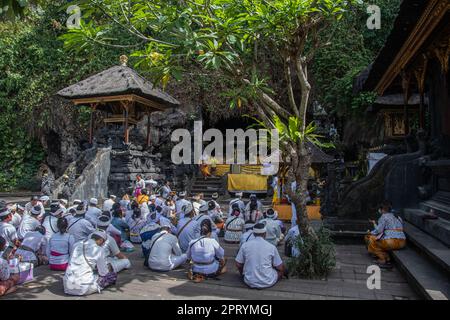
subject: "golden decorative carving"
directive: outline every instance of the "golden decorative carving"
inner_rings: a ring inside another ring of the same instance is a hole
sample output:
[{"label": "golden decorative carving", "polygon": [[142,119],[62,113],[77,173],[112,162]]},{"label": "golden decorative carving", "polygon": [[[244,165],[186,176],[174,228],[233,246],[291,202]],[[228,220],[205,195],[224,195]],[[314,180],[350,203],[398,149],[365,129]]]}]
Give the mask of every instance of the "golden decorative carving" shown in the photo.
[{"label": "golden decorative carving", "polygon": [[422,54],[420,59],[415,68],[414,69],[414,74],[418,85],[419,93],[423,94],[425,87],[425,77],[427,69],[428,63],[428,58],[426,54]]},{"label": "golden decorative carving", "polygon": [[440,45],[439,46],[434,48],[434,53],[441,65],[441,67],[444,73],[447,74],[449,70],[449,65],[450,45],[450,39],[447,39],[446,44],[445,43]]},{"label": "golden decorative carving", "polygon": [[450,1],[446,0],[430,0],[424,12],[408,38],[391,63],[375,88],[379,95],[383,95],[384,91],[388,88],[395,79],[405,68],[417,54],[426,40],[427,40],[437,26],[450,8]]}]

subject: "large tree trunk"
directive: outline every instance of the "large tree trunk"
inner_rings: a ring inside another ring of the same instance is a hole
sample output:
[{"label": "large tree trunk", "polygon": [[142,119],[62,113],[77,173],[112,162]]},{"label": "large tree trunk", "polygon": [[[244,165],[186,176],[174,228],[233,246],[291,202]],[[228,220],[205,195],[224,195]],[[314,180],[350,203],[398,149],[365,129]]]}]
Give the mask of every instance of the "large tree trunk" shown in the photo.
[{"label": "large tree trunk", "polygon": [[[291,154],[292,175],[289,175],[289,180],[288,193],[296,209],[297,221],[297,225],[298,225],[302,235],[308,234],[309,230],[309,223],[306,206],[306,199],[309,170],[311,163],[311,154],[307,147],[305,142],[299,142],[297,145],[296,151]],[[296,189],[291,191],[291,183],[295,181],[296,183]]]}]

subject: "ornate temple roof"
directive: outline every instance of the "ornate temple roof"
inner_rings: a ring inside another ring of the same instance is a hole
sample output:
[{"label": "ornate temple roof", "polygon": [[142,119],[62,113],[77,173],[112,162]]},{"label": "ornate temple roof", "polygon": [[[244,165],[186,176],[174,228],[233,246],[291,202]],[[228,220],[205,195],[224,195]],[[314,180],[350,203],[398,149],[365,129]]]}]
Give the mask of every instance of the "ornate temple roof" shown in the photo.
[{"label": "ornate temple roof", "polygon": [[393,28],[386,41],[377,56],[374,62],[361,72],[359,76],[355,79],[354,88],[354,92],[365,91],[374,91],[387,69],[401,49],[416,26],[424,11],[429,1],[417,0],[403,0],[397,17],[394,23]]},{"label": "ornate temple roof", "polygon": [[62,97],[69,99],[78,99],[96,97],[132,94],[166,105],[173,106],[179,106],[179,101],[161,90],[153,86],[153,84],[138,74],[135,70],[130,68],[123,64],[119,66],[115,66],[101,72],[59,91],[57,94]]}]

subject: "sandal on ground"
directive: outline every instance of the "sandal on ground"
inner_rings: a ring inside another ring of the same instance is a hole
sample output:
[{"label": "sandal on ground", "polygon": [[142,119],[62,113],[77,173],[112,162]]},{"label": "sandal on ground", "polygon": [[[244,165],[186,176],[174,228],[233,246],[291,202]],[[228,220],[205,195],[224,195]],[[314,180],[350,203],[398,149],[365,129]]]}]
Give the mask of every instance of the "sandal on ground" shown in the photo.
[{"label": "sandal on ground", "polygon": [[195,283],[199,283],[205,280],[205,277],[203,275],[197,274],[193,276],[193,280]]}]

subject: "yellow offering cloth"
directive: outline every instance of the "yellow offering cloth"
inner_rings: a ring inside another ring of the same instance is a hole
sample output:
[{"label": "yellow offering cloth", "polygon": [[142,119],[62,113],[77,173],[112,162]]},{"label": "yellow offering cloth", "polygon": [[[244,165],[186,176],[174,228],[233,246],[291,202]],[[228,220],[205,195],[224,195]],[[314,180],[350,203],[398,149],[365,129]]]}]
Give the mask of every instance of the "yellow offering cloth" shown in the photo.
[{"label": "yellow offering cloth", "polygon": [[228,191],[235,192],[239,191],[252,192],[267,192],[267,176],[263,176],[251,174],[228,174]]},{"label": "yellow offering cloth", "polygon": [[[278,212],[278,217],[280,220],[287,221],[291,221],[292,215],[292,209],[291,205],[281,204],[277,204],[273,206],[273,209]],[[310,205],[312,206],[307,206],[307,210],[308,218],[311,220],[319,220],[321,219],[320,206]]]}]

